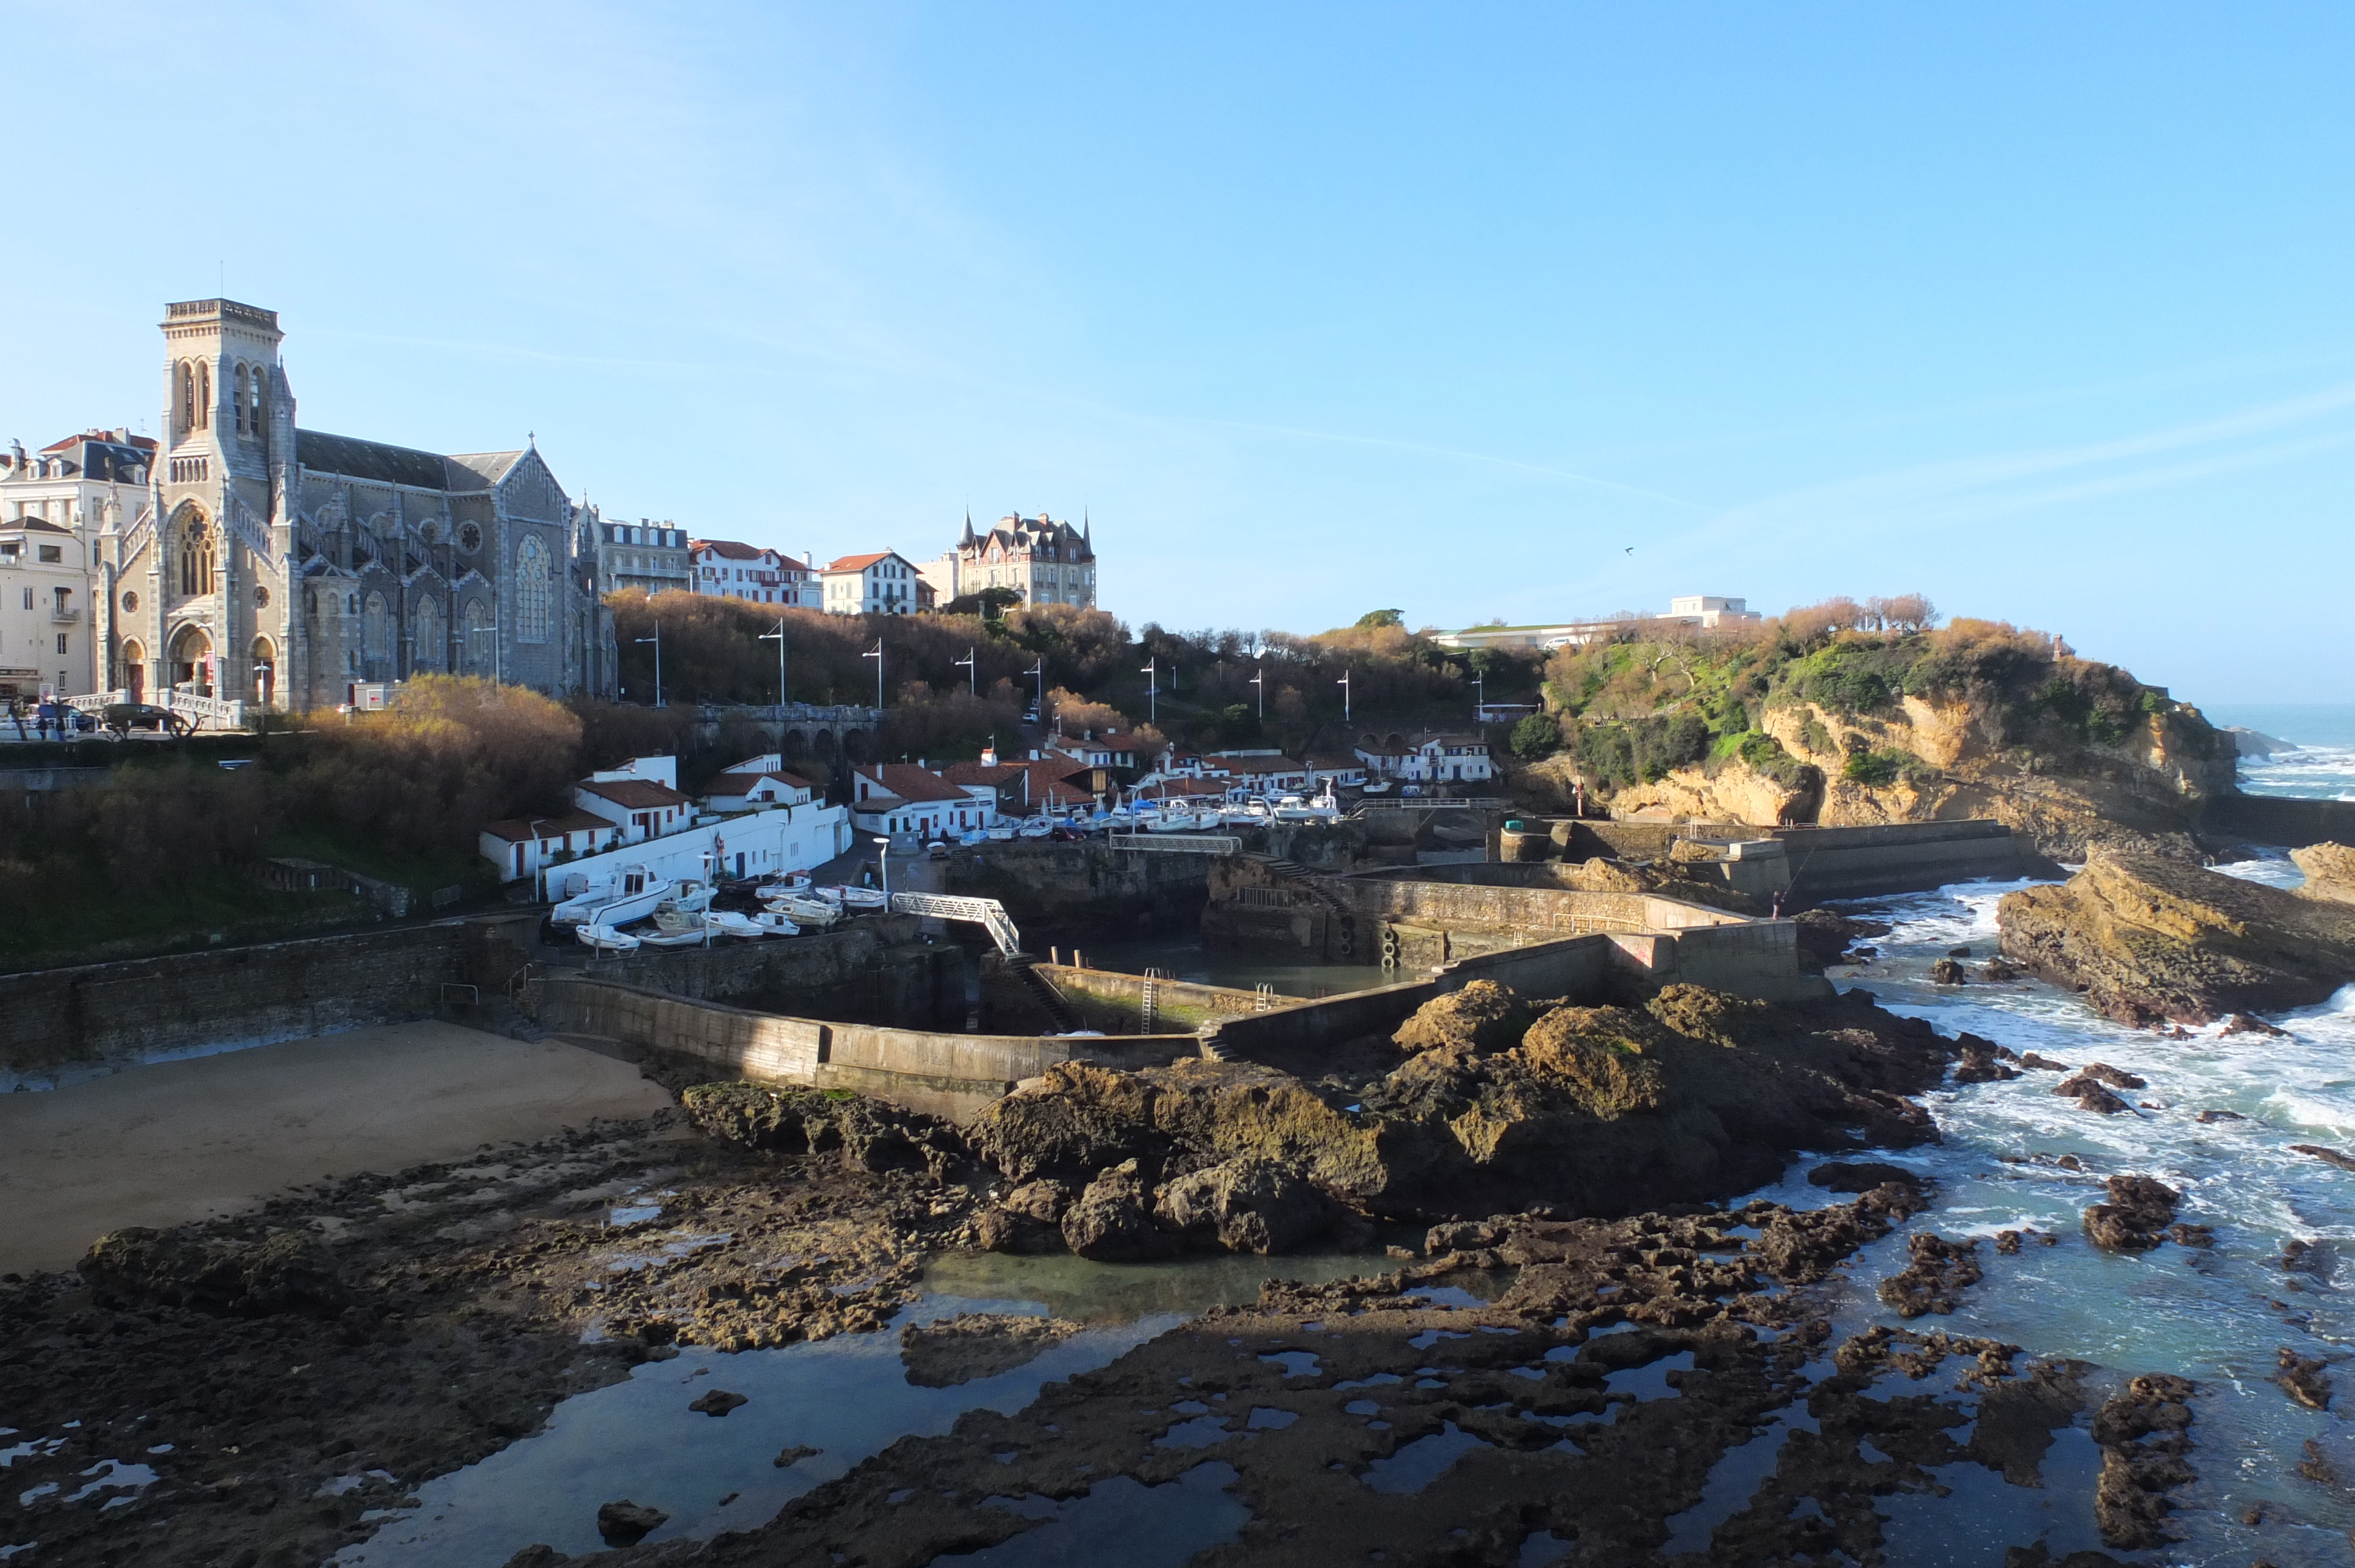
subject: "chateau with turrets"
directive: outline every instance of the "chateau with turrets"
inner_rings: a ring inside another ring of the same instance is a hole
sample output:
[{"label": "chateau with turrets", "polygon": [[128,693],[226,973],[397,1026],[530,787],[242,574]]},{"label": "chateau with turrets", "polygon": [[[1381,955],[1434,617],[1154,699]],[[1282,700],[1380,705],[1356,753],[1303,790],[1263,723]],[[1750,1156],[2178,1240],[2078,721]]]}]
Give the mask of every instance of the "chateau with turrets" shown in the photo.
[{"label": "chateau with turrets", "polygon": [[356,699],[357,686],[435,672],[490,675],[551,693],[612,694],[616,662],[611,620],[597,593],[596,541],[535,448],[449,456],[302,429],[282,361],[276,313],[218,298],[168,304],[165,323],[165,438],[149,475],[153,503],[134,520],[110,510],[93,542],[97,645],[106,685],[144,702],[160,691],[289,711],[335,707]]},{"label": "chateau with turrets", "polygon": [[976,532],[968,513],[963,535],[955,548],[919,569],[943,606],[953,599],[993,588],[1012,589],[1026,605],[1058,603],[1093,609],[1096,603],[1096,563],[1089,527],[1054,520],[1043,514],[1034,518],[1011,514],[985,533]]}]

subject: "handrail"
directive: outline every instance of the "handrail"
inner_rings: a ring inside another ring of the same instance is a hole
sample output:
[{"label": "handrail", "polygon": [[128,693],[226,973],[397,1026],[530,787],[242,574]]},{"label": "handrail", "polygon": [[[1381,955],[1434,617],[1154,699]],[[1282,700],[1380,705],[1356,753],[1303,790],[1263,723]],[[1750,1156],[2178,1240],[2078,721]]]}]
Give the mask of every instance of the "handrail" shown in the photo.
[{"label": "handrail", "polygon": [[902,892],[891,895],[891,907],[898,912],[980,925],[987,931],[1001,952],[1009,957],[1020,952],[1020,934],[998,900],[922,893]]},{"label": "handrail", "polygon": [[1241,853],[1241,839],[1230,835],[1127,832],[1107,832],[1107,843],[1111,848],[1120,849],[1231,855]]}]

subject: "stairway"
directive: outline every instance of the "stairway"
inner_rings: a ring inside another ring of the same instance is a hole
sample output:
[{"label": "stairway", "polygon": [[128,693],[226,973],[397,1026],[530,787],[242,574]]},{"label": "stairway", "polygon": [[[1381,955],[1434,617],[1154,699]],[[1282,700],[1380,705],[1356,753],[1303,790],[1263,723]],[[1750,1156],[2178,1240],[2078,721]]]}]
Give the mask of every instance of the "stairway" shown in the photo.
[{"label": "stairway", "polygon": [[1320,874],[1289,858],[1252,855],[1252,859],[1259,861],[1273,879],[1303,888],[1319,902],[1329,918],[1344,934],[1345,948],[1342,957],[1353,957],[1355,914],[1330,891]]},{"label": "stairway", "polygon": [[1052,980],[1037,970],[1035,955],[1018,954],[1007,959],[1007,968],[1020,978],[1021,983],[1054,1022],[1059,1033],[1068,1033],[1082,1028],[1084,1023]]}]

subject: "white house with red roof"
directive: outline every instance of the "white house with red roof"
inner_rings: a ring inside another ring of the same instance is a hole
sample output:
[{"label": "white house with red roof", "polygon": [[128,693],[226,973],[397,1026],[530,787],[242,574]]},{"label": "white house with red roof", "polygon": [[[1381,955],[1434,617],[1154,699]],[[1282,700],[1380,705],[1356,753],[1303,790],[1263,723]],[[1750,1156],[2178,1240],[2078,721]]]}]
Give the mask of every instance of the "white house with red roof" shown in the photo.
[{"label": "white house with red roof", "polygon": [[807,805],[816,799],[819,788],[812,781],[786,768],[781,754],[773,753],[751,758],[725,769],[714,779],[705,797],[706,805],[715,811],[733,813],[772,805]]},{"label": "white house with red roof", "polygon": [[690,588],[696,594],[788,608],[820,609],[816,569],[805,559],[800,561],[780,551],[734,541],[697,539],[689,541]]},{"label": "white house with red roof", "polygon": [[848,810],[819,801],[814,786],[782,768],[778,755],[769,753],[724,769],[700,804],[677,789],[675,757],[639,758],[576,783],[573,810],[548,818],[516,819],[486,824],[478,836],[479,850],[507,882],[545,874],[548,896],[559,899],[633,878],[643,887],[659,880],[758,877],[812,869],[849,849],[853,837]]},{"label": "white house with red roof", "polygon": [[819,573],[822,584],[822,608],[830,614],[905,614],[933,608],[934,588],[923,579],[915,565],[893,551],[844,556],[834,561]]},{"label": "white house with red roof", "polygon": [[914,836],[923,839],[953,838],[996,824],[997,790],[994,783],[955,784],[926,767],[910,764],[863,765],[854,768],[851,810],[853,821],[863,832]]}]

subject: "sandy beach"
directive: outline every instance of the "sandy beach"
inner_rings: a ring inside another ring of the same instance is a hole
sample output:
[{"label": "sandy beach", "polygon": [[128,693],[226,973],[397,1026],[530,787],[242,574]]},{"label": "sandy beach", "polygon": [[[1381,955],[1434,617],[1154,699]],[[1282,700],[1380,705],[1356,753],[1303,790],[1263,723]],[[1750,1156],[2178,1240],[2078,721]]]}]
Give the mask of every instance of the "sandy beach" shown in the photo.
[{"label": "sandy beach", "polygon": [[644,1118],[669,1105],[668,1096],[628,1064],[558,1042],[529,1043],[435,1022],[361,1030],[134,1069],[55,1091],[0,1095],[0,1273],[70,1267],[98,1234],[128,1225],[169,1226],[232,1213],[297,1184],[463,1157],[484,1144],[541,1138],[599,1118]]}]

